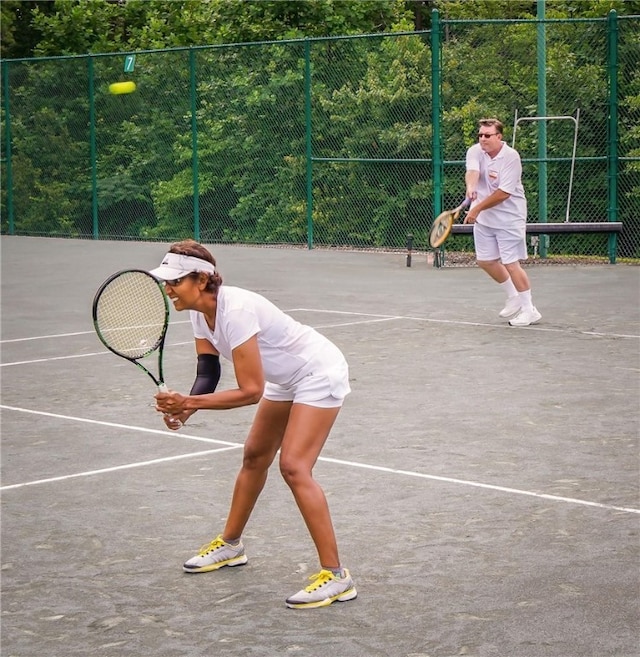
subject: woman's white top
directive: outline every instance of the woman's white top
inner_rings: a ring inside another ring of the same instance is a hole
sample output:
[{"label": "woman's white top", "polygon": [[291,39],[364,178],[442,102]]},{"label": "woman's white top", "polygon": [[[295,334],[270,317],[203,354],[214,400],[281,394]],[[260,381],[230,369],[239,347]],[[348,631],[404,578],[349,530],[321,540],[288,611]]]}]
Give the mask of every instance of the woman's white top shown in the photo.
[{"label": "woman's white top", "polygon": [[203,314],[193,309],[190,314],[194,337],[208,340],[224,358],[232,361],[232,351],[257,334],[265,380],[288,387],[294,384],[312,371],[316,373],[326,362],[327,367],[333,367],[337,358],[345,360],[340,350],[327,338],[311,327],[300,323],[285,313],[266,298],[254,292],[237,287],[222,285],[218,290],[215,326],[213,332],[209,327]]}]

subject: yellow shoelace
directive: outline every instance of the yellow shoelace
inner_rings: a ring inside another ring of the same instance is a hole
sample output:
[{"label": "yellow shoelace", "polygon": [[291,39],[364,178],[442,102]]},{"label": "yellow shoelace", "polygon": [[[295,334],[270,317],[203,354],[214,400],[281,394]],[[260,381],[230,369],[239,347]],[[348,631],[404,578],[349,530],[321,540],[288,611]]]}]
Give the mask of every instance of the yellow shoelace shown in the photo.
[{"label": "yellow shoelace", "polygon": [[305,591],[311,592],[321,586],[336,578],[331,571],[323,570],[311,576],[308,578],[314,582],[305,588]]},{"label": "yellow shoelace", "polygon": [[212,551],[224,545],[224,541],[217,537],[208,544],[201,547],[199,552],[199,556],[203,556]]}]

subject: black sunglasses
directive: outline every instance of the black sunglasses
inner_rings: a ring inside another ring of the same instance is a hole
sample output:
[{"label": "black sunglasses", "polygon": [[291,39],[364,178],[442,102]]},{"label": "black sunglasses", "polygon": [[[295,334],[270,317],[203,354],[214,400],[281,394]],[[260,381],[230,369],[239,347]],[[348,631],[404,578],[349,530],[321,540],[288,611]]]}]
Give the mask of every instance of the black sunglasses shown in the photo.
[{"label": "black sunglasses", "polygon": [[176,287],[181,284],[181,282],[187,278],[187,276],[184,276],[179,278],[171,280],[165,280],[163,284],[168,285],[171,287]]},{"label": "black sunglasses", "polygon": [[500,134],[498,133],[478,133],[478,138],[488,138],[495,135]]}]

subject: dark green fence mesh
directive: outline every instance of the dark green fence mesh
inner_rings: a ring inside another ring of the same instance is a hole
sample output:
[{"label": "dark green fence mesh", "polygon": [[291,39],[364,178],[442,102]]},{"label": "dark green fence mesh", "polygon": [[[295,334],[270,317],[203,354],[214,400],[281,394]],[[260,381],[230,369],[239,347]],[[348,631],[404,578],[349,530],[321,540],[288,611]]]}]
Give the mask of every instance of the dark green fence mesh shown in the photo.
[{"label": "dark green fence mesh", "polygon": [[[134,70],[125,71],[125,54],[2,62],[2,234],[173,241],[189,236],[210,243],[273,244],[403,250],[410,233],[417,249],[426,248],[428,229],[440,209],[458,204],[464,194],[464,155],[474,141],[479,117],[496,115],[507,125],[506,138],[522,153],[530,222],[623,221],[624,231],[615,244],[618,257],[640,259],[640,21],[636,17],[606,20],[443,22],[429,32],[222,46],[136,53]],[[611,238],[604,234],[531,236],[530,255],[544,261],[583,259],[606,261]],[[472,244],[469,236],[453,236],[446,244],[448,262],[471,262]],[[138,85],[132,94],[112,95],[108,84],[131,79]]]}]

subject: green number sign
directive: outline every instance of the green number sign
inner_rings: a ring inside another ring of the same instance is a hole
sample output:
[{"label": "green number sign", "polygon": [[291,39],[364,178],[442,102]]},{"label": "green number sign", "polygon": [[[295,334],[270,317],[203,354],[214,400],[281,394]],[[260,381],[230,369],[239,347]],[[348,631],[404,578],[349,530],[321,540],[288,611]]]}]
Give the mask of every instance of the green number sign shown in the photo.
[{"label": "green number sign", "polygon": [[127,73],[131,73],[134,71],[135,61],[135,55],[128,55],[125,57],[124,66],[124,72]]}]

